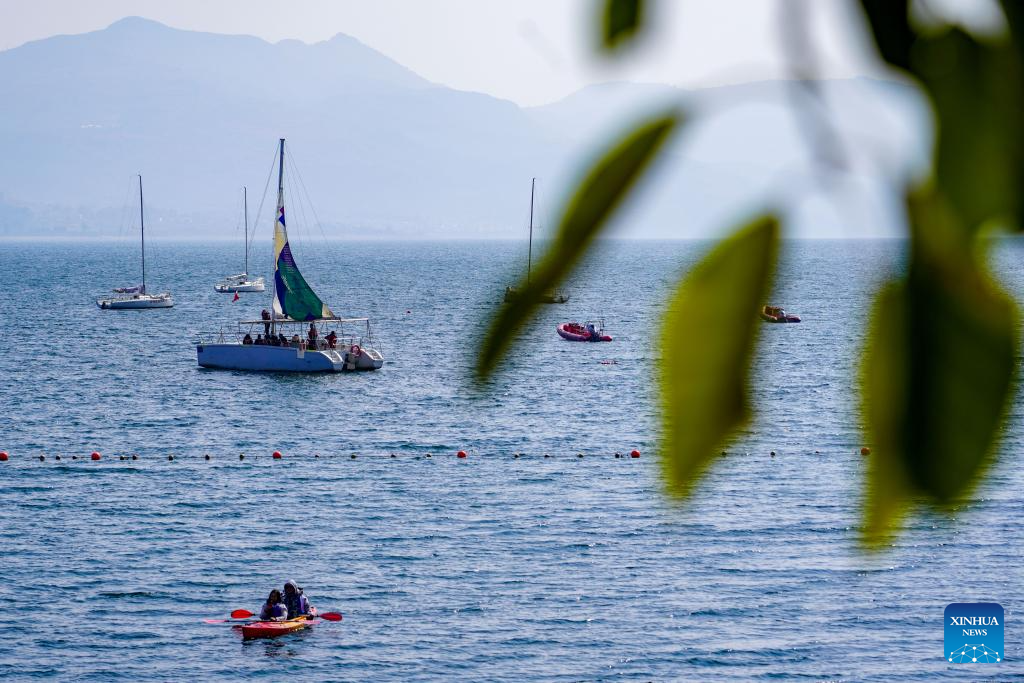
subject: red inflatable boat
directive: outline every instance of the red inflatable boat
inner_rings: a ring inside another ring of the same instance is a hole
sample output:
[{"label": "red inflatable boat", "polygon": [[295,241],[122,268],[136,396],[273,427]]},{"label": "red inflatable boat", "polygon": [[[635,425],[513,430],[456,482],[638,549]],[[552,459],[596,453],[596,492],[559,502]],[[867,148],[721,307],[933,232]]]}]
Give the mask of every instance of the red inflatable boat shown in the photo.
[{"label": "red inflatable boat", "polygon": [[780,307],[765,305],[760,312],[760,317],[767,322],[776,323],[797,323],[801,322],[801,318],[793,314],[789,314]]},{"label": "red inflatable boat", "polygon": [[559,324],[556,328],[559,335],[564,339],[569,341],[586,342],[608,342],[612,341],[612,337],[604,333],[603,320],[599,321],[589,321],[583,324],[576,322],[570,322]]}]

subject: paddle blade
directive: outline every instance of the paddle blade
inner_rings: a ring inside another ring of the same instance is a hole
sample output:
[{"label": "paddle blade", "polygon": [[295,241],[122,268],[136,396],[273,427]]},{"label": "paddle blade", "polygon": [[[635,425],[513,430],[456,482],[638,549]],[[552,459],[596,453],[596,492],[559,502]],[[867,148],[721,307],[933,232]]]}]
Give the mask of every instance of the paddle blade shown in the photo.
[{"label": "paddle blade", "polygon": [[243,619],[253,617],[254,615],[253,613],[247,610],[242,609],[238,609],[231,612],[231,617],[235,619]]},{"label": "paddle blade", "polygon": [[341,613],[331,612],[323,613],[317,615],[322,619],[329,621],[335,621],[333,622],[341,621],[343,617]]}]

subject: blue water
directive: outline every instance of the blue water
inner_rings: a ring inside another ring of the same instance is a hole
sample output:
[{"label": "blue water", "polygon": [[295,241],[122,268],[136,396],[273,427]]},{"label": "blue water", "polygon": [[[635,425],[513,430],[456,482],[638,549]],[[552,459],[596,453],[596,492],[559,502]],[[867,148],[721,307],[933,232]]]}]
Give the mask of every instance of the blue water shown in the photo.
[{"label": "blue water", "polygon": [[[1000,459],[976,498],[951,517],[915,514],[893,548],[874,556],[859,551],[856,538],[863,475],[854,381],[872,290],[901,260],[898,242],[801,242],[786,244],[775,301],[805,317],[800,325],[762,327],[755,395],[756,420],[713,468],[687,507],[662,497],[656,462],[652,331],[669,286],[707,246],[700,243],[612,243],[570,282],[570,304],[546,307],[488,393],[476,392],[466,379],[472,349],[523,248],[512,243],[329,244],[297,246],[299,266],[338,314],[371,316],[388,362],[379,373],[285,377],[198,369],[192,342],[266,306],[260,294],[236,302],[211,290],[218,277],[239,270],[238,247],[156,244],[148,264],[151,289],[171,288],[178,304],[168,311],[101,312],[92,301],[111,287],[138,280],[133,245],[1,244],[0,447],[12,455],[0,468],[3,635],[0,678],[76,680],[490,680],[970,680],[1024,677],[1024,628],[1016,620],[1024,595],[1019,548],[1024,539],[1024,421],[1017,401]],[[270,588],[296,579],[319,608],[344,612],[344,620],[269,642],[244,643],[232,628],[200,623],[239,608],[256,610]],[[1005,662],[983,668],[944,662],[942,612],[947,603],[999,601],[1007,612]],[[604,315],[613,344],[570,344],[554,335],[556,321]],[[998,270],[1024,302],[1024,243],[1000,244]],[[641,459],[613,457],[637,447]],[[263,246],[253,262],[270,262]]]}]

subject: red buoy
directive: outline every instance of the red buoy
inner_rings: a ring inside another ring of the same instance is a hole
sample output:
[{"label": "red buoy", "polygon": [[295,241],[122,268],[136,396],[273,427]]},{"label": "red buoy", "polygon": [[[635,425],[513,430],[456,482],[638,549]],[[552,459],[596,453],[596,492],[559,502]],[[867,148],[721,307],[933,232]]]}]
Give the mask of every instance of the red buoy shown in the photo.
[{"label": "red buoy", "polygon": [[635,449],[631,451],[630,456],[632,458],[639,458],[640,456],[640,452]]},{"label": "red buoy", "polygon": [[99,452],[93,451],[95,452],[92,452],[90,457],[92,461],[97,461],[101,459],[101,456]]},{"label": "red buoy", "polygon": [[457,458],[466,458],[467,456],[466,452],[462,450],[461,450],[457,452]]},{"label": "red buoy", "polygon": [[0,451],[0,462],[5,462],[9,460],[9,456],[6,452]]},{"label": "red buoy", "polygon": [[871,451],[869,447],[862,447],[860,452],[862,456],[870,455]]},{"label": "red buoy", "polygon": [[282,459],[282,454],[278,451],[274,451],[272,455],[272,458],[277,460]]}]

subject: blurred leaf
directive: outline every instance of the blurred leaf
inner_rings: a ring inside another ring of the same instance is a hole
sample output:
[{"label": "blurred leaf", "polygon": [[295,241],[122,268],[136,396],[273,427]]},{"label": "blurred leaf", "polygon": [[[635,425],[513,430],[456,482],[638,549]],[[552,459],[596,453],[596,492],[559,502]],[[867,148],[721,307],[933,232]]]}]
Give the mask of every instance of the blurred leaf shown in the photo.
[{"label": "blurred leaf", "polygon": [[661,467],[669,492],[680,497],[686,496],[709,464],[725,439],[749,418],[749,409],[746,395],[749,371],[757,329],[762,324],[757,313],[768,295],[778,249],[779,225],[775,217],[764,217],[753,222],[720,244],[701,261],[680,284],[667,309],[660,334],[662,423]]},{"label": "blurred leaf", "polygon": [[524,275],[516,286],[519,296],[499,308],[481,342],[474,375],[478,381],[486,379],[507,351],[512,341],[531,317],[543,295],[557,286],[573,269],[612,214],[662,148],[669,135],[682,120],[682,114],[676,110],[643,123],[630,133],[595,164],[578,188],[564,211],[558,231],[549,249],[533,269],[532,277],[527,281]]},{"label": "blurred leaf", "polygon": [[860,0],[866,15],[880,53],[884,60],[896,67],[910,69],[910,49],[916,37],[909,23],[909,0]]},{"label": "blurred leaf", "polygon": [[874,444],[868,471],[864,534],[866,543],[874,546],[888,539],[908,498],[922,496],[935,505],[946,506],[970,492],[991,459],[1011,394],[1016,367],[1018,316],[1016,306],[975,261],[974,252],[962,244],[963,229],[956,224],[957,217],[939,195],[931,193],[908,197],[913,243],[907,278],[884,289],[876,305],[862,373],[864,412],[870,441]]},{"label": "blurred leaf", "polygon": [[605,0],[602,18],[602,45],[605,50],[612,51],[620,48],[633,39],[640,30],[643,16],[644,0]]},{"label": "blurred leaf", "polygon": [[1019,230],[1024,224],[1021,219],[1021,187],[1024,182],[1024,140],[1020,118],[1024,105],[1024,73],[1018,51],[1006,43],[980,42],[959,28],[952,28],[937,36],[922,36],[915,45],[911,57],[914,72],[921,78],[934,103],[939,125],[939,136],[936,150],[935,171],[938,191],[947,198],[959,215],[964,229],[974,233],[982,223],[993,218],[1011,219]]}]

